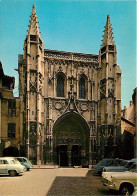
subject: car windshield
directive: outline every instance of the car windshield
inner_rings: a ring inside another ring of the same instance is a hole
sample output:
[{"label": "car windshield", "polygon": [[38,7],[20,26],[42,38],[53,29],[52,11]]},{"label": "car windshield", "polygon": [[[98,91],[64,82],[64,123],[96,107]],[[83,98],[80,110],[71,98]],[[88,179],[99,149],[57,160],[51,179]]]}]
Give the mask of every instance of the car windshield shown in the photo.
[{"label": "car windshield", "polygon": [[23,158],[23,162],[26,163],[27,163],[27,160]]},{"label": "car windshield", "polygon": [[129,171],[136,171],[137,173],[137,164],[133,164],[129,169]]},{"label": "car windshield", "polygon": [[22,162],[24,161],[20,158],[18,158],[16,159],[20,162]]},{"label": "car windshield", "polygon": [[107,160],[103,160],[100,164],[100,166],[106,166],[108,161]]},{"label": "car windshield", "polygon": [[119,165],[121,166],[125,166],[127,163],[127,161],[125,160],[118,160]]},{"label": "car windshield", "polygon": [[132,166],[134,162],[128,162],[125,166],[126,168],[130,168]]}]

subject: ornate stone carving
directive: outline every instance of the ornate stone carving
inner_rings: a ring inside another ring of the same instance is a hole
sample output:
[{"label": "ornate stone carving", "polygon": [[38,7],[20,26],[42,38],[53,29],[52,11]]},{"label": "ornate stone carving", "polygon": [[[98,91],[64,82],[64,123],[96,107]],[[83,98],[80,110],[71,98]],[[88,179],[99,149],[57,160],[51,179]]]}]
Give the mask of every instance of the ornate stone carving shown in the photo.
[{"label": "ornate stone carving", "polygon": [[80,103],[80,107],[83,112],[84,110],[84,112],[88,110],[88,104],[86,103]]},{"label": "ornate stone carving", "polygon": [[67,102],[66,100],[54,100],[53,102],[53,106],[54,108],[62,113],[64,109],[65,111],[65,107],[66,108],[68,103]]},{"label": "ornate stone carving", "polygon": [[44,52],[44,56],[47,58],[51,58],[60,59],[69,60],[80,61],[91,62],[98,63],[98,55],[88,55],[76,53],[73,53],[73,56],[72,53],[66,52],[53,51],[45,50]]},{"label": "ornate stone carving", "polygon": [[100,81],[100,98],[102,99],[106,97],[106,79],[104,79]]},{"label": "ornate stone carving", "polygon": [[61,102],[57,102],[59,101],[55,102],[55,105],[54,105],[57,110],[59,110],[63,107]]},{"label": "ornate stone carving", "polygon": [[81,139],[79,138],[74,138],[70,137],[68,138],[58,138],[57,141],[58,145],[65,144],[69,145],[70,143],[72,145],[76,144],[81,145]]},{"label": "ornate stone carving", "polygon": [[89,111],[90,110],[94,110],[95,109],[92,103],[88,102],[81,102],[77,101],[76,103],[77,107],[81,114],[81,115],[85,112]]},{"label": "ornate stone carving", "polygon": [[37,88],[37,78],[35,76],[35,81],[33,82],[30,77],[30,83],[29,81],[30,85],[30,91],[36,92]]},{"label": "ornate stone carving", "polygon": [[48,77],[48,83],[51,84],[53,79],[55,78],[52,76],[50,77]]},{"label": "ornate stone carving", "polygon": [[59,72],[63,72],[63,69],[61,65],[60,64],[58,71]]},{"label": "ornate stone carving", "polygon": [[108,89],[108,97],[113,97],[114,95],[114,89]]}]

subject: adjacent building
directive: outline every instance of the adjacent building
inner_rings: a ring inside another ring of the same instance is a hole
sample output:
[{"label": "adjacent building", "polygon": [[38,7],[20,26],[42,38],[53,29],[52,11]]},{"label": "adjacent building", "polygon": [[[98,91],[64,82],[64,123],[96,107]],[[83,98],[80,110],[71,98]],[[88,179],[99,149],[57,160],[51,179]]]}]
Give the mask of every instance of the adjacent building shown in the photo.
[{"label": "adjacent building", "polygon": [[19,108],[19,98],[15,98],[13,95],[14,83],[15,83],[15,79],[16,78],[5,75],[3,69],[1,61],[0,64],[0,156],[19,156],[20,144],[20,136],[19,117],[20,113]]},{"label": "adjacent building", "polygon": [[19,89],[20,111],[20,136],[21,140],[20,151],[35,163],[39,164],[48,163],[53,163],[62,166],[70,166],[79,165],[86,166],[105,157],[118,157],[120,153],[118,146],[120,141],[121,129],[121,72],[120,67],[117,63],[117,49],[113,37],[112,28],[109,15],[107,18],[101,47],[97,55],[52,50],[44,49],[44,45],[40,35],[38,23],[34,5],[33,6],[32,13],[30,17],[30,22],[27,36],[24,42],[23,55],[19,55],[18,65],[19,77]]},{"label": "adjacent building", "polygon": [[136,140],[137,136],[137,102],[137,89],[136,87],[133,91],[132,97],[132,101],[130,101],[130,104],[127,108],[126,105],[122,111],[121,125],[122,143],[123,143],[121,151],[123,152],[123,158],[125,158],[129,159],[135,157],[137,157],[137,153],[136,148],[137,150],[137,144]]}]

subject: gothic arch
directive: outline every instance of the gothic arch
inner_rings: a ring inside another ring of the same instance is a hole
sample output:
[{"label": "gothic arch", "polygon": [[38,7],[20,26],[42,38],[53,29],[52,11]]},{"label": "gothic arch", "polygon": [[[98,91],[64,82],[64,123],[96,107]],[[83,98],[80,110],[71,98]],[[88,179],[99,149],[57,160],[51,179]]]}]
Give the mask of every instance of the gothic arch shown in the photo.
[{"label": "gothic arch", "polygon": [[79,98],[82,99],[86,99],[87,98],[88,84],[88,79],[86,75],[84,74],[80,74],[79,79],[79,89],[78,94],[79,92]]},{"label": "gothic arch", "polygon": [[[59,153],[60,153],[59,149],[64,149],[66,154],[65,156],[66,156],[65,160],[67,160],[67,162],[65,166],[73,166],[75,163],[74,157],[77,156],[79,156],[79,164],[84,165],[88,164],[89,154],[89,140],[90,136],[89,127],[87,123],[84,118],[77,113],[75,112],[67,112],[58,118],[54,124],[53,129],[53,148],[54,158],[54,162],[60,165],[59,157]],[[64,150],[61,150],[61,154],[63,151]],[[77,152],[79,154],[76,154],[76,150]]]},{"label": "gothic arch", "polygon": [[59,97],[65,97],[66,96],[66,92],[65,88],[66,84],[66,75],[62,72],[58,72],[56,75],[56,96]]},{"label": "gothic arch", "polygon": [[88,134],[90,134],[89,131],[89,127],[86,121],[79,113],[75,112],[67,112],[63,114],[55,121],[53,128],[53,134],[54,132],[56,129],[56,128],[59,124],[59,123],[65,119],[66,119],[70,116],[71,116],[78,119],[80,121],[82,122],[80,123],[84,124],[82,125],[86,127],[86,130],[88,130]]}]

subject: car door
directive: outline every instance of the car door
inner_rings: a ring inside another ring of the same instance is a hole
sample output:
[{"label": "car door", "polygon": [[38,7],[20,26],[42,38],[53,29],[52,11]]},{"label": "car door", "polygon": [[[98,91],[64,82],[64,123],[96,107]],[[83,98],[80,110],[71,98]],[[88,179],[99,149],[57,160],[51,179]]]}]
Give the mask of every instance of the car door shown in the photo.
[{"label": "car door", "polygon": [[5,163],[9,163],[5,160],[0,160],[0,174],[7,174],[8,168],[7,169],[7,164]]},{"label": "car door", "polygon": [[[135,189],[137,189],[137,163],[133,164],[130,168],[130,172],[131,174],[130,177],[134,185]],[[131,173],[131,172],[132,172],[133,173]]]}]

